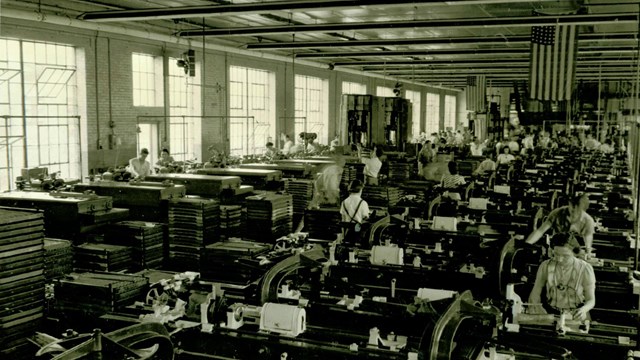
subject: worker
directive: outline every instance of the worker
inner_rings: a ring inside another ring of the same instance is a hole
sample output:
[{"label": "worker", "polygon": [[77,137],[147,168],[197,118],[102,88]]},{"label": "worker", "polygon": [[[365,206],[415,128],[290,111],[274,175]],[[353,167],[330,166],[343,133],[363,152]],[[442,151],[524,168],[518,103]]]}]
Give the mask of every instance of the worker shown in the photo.
[{"label": "worker", "polygon": [[485,148],[485,146],[480,140],[478,137],[474,137],[473,141],[470,145],[470,150],[471,156],[478,157],[483,156],[483,152]]},{"label": "worker", "polygon": [[382,166],[382,162],[380,158],[383,154],[382,149],[374,146],[373,151],[371,153],[370,158],[363,158],[361,152],[361,147],[358,143],[358,156],[363,164],[365,164],[364,170],[363,170],[365,178],[365,184],[377,186],[379,183],[378,178],[380,170]]},{"label": "worker", "polygon": [[335,151],[337,147],[338,147],[340,143],[339,139],[339,135],[336,134],[334,138],[330,143],[330,149],[331,151]]},{"label": "worker", "polygon": [[272,142],[268,142],[267,141],[266,146],[265,156],[269,157],[273,157],[277,155],[277,150]]},{"label": "worker", "polygon": [[589,151],[596,150],[600,147],[600,143],[596,140],[590,132],[586,133],[586,138],[584,142],[584,148]]},{"label": "worker", "polygon": [[170,165],[175,162],[174,158],[171,156],[168,149],[164,148],[161,152],[160,157],[156,164],[157,165],[162,167],[166,167]]},{"label": "worker", "polygon": [[457,163],[453,161],[449,161],[447,165],[448,166],[449,174],[445,174],[442,178],[441,182],[441,186],[446,189],[456,189],[460,186],[466,184],[464,177],[458,174],[458,170]]},{"label": "worker", "polygon": [[[554,235],[551,240],[552,258],[543,262],[538,269],[534,286],[530,294],[528,313],[535,314],[544,314],[549,313],[558,315],[569,311],[575,319],[583,321],[589,319],[589,311],[595,307],[595,286],[596,280],[593,268],[590,264],[583,260],[576,258],[574,249],[579,245],[570,233],[559,233]],[[546,302],[542,303],[541,297],[542,289],[546,289]]]},{"label": "worker", "polygon": [[146,176],[151,175],[151,164],[145,159],[148,157],[149,153],[148,149],[142,148],[140,151],[139,156],[129,160],[129,165],[126,170],[131,173],[134,179],[143,180]]},{"label": "worker", "polygon": [[369,207],[367,202],[361,198],[363,187],[363,183],[359,180],[353,180],[349,186],[349,196],[341,203],[340,212],[341,213],[345,240],[353,243],[354,244],[359,244],[362,232],[362,224],[369,216]]},{"label": "worker", "polygon": [[497,156],[497,160],[496,162],[498,166],[511,164],[510,163],[515,160],[515,157],[511,154],[511,150],[510,146],[506,145],[508,146],[503,146],[502,150],[503,152]]},{"label": "worker", "polygon": [[473,175],[480,175],[480,176],[484,175],[488,172],[495,171],[496,169],[496,162],[494,161],[490,158],[487,158],[481,162],[473,173]]},{"label": "worker", "polygon": [[612,144],[612,140],[610,139],[606,139],[604,143],[598,147],[598,151],[599,151],[605,154],[610,154],[615,152],[614,148]]},{"label": "worker", "polygon": [[288,155],[290,152],[291,147],[294,145],[292,140],[290,136],[284,133],[281,133],[281,141],[283,142],[283,146],[281,151],[283,155]]},{"label": "worker", "polygon": [[430,140],[427,140],[424,144],[418,155],[418,175],[421,176],[423,175],[423,169],[428,164],[432,162],[435,155],[433,151],[432,145]]},{"label": "worker", "polygon": [[584,195],[570,197],[568,206],[563,206],[556,209],[551,212],[541,226],[530,234],[526,240],[527,243],[532,244],[538,242],[543,235],[550,229],[555,233],[571,233],[580,236],[576,239],[581,240],[587,254],[592,252],[593,237],[595,230],[595,220],[585,211],[588,204],[588,197],[587,201],[583,200]]},{"label": "worker", "polygon": [[340,184],[345,162],[344,158],[338,154],[334,154],[334,164],[328,165],[318,174],[314,183],[314,197],[311,205],[317,207],[326,204],[336,206],[339,204],[340,196]]}]

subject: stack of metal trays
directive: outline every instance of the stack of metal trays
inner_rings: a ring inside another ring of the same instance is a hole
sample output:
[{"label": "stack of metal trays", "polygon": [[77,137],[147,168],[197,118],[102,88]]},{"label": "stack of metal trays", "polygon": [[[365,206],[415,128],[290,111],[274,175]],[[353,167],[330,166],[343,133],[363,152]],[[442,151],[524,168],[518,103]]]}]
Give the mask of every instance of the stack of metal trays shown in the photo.
[{"label": "stack of metal trays", "polygon": [[260,243],[245,241],[238,239],[234,239],[230,241],[220,242],[208,245],[204,250],[201,275],[204,280],[238,284],[247,284],[255,280],[262,275],[262,271],[251,263],[251,259],[270,250],[272,245]]},{"label": "stack of metal trays", "polygon": [[292,196],[288,194],[265,193],[265,194],[247,197],[247,225],[245,237],[254,240],[263,242],[268,241],[274,241],[280,237],[290,234],[292,230],[293,217],[293,203]]},{"label": "stack of metal trays", "polygon": [[332,241],[336,239],[337,234],[341,234],[342,230],[340,225],[341,221],[341,215],[338,207],[334,208],[307,209],[305,212],[304,231],[309,232],[309,237],[313,239],[328,240]]},{"label": "stack of metal trays", "polygon": [[57,311],[67,314],[71,312],[86,315],[99,316],[133,304],[137,300],[143,298],[148,291],[149,281],[147,277],[133,275],[101,272],[89,272],[85,273],[74,273],[67,277],[56,281],[55,306]]},{"label": "stack of metal trays", "polygon": [[413,169],[413,163],[395,162],[389,162],[389,180],[396,182],[402,182],[410,179],[411,173]]},{"label": "stack of metal trays", "polygon": [[99,271],[114,272],[131,270],[133,261],[132,250],[129,246],[124,246],[99,243],[86,243],[81,245],[76,246],[74,250],[74,268],[89,271]]},{"label": "stack of metal trays", "polygon": [[239,205],[220,205],[220,235],[221,239],[228,239],[234,237],[241,237],[242,219],[242,207]]},{"label": "stack of metal trays", "polygon": [[312,180],[297,180],[293,179],[285,182],[285,192],[292,195],[293,205],[293,211],[294,215],[303,215],[310,202],[313,198],[313,194],[314,184]]},{"label": "stack of metal trays", "polygon": [[366,201],[369,206],[379,207],[383,207],[396,206],[400,199],[402,195],[400,189],[396,187],[378,186],[372,186],[368,185],[364,187],[362,194],[362,198]]},{"label": "stack of metal trays", "polygon": [[206,245],[218,241],[219,237],[220,209],[219,201],[210,199],[184,198],[171,201],[169,205],[169,260],[167,265],[170,269],[178,271],[198,271],[200,258],[202,251]]},{"label": "stack of metal trays", "polygon": [[160,223],[137,221],[124,221],[115,224],[109,228],[105,235],[105,242],[112,244],[131,247],[133,254],[133,270],[148,269],[158,268],[162,265],[164,257],[164,250],[165,226]]},{"label": "stack of metal trays", "polygon": [[71,241],[59,239],[45,238],[44,241],[44,274],[47,281],[67,275],[73,271],[73,250]]},{"label": "stack of metal trays", "polygon": [[44,315],[44,227],[43,214],[35,211],[0,208],[0,359],[21,359],[29,345],[26,338],[39,327]]}]

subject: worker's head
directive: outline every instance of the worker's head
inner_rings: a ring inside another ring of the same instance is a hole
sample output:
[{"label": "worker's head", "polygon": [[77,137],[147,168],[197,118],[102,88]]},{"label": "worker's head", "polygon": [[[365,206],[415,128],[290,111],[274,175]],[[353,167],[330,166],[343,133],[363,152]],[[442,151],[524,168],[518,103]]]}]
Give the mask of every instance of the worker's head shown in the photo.
[{"label": "worker's head", "polygon": [[458,173],[458,168],[457,163],[453,161],[449,161],[447,165],[448,167],[449,173],[452,175],[457,175]]},{"label": "worker's head", "polygon": [[161,152],[161,157],[164,159],[168,158],[170,155],[169,150],[165,148],[163,148]]},{"label": "worker's head", "polygon": [[505,146],[502,148],[502,152],[505,154],[510,154],[510,150],[509,146]]},{"label": "worker's head", "polygon": [[550,243],[554,260],[560,264],[564,264],[572,260],[575,255],[575,249],[579,248],[579,243],[572,234],[566,233],[557,233],[551,238]]},{"label": "worker's head", "polygon": [[289,135],[284,133],[281,133],[281,139],[283,142],[290,141],[291,139]]},{"label": "worker's head", "polygon": [[271,142],[267,142],[266,144],[266,148],[270,150],[274,148],[274,144]]},{"label": "worker's head", "polygon": [[149,154],[149,152],[147,148],[142,148],[140,151],[139,155],[139,159],[145,161],[147,157]]},{"label": "worker's head", "polygon": [[363,189],[363,185],[362,181],[358,180],[354,180],[350,183],[349,188],[349,193],[352,194],[359,194],[361,193]]},{"label": "worker's head", "polygon": [[570,197],[568,206],[569,214],[569,220],[572,222],[577,221],[581,215],[588,207],[589,202],[588,195],[584,194],[585,195],[579,194],[581,195],[575,195]]},{"label": "worker's head", "polygon": [[380,147],[376,147],[375,150],[375,156],[379,158],[382,157],[383,153],[384,153],[382,149]]}]

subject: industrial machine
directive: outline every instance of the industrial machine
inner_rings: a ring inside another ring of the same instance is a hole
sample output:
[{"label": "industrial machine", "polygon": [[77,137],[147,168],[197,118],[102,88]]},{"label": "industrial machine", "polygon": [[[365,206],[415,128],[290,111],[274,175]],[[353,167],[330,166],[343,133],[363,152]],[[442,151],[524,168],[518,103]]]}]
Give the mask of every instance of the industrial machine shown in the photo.
[{"label": "industrial machine", "polygon": [[195,195],[214,198],[220,197],[224,192],[228,192],[234,194],[236,190],[241,189],[241,181],[240,177],[236,176],[206,175],[192,174],[158,174],[145,177],[145,181],[151,182],[168,183],[184,185],[187,195]]},{"label": "industrial machine", "polygon": [[80,235],[111,222],[123,220],[129,215],[129,209],[114,208],[112,198],[108,196],[99,196],[95,194],[89,194],[69,192],[29,192],[17,191],[15,192],[0,193],[0,206],[43,210],[45,220],[45,232],[46,236],[68,239],[75,239]]},{"label": "industrial machine", "polygon": [[205,175],[228,176],[232,176],[239,177],[242,181],[243,184],[252,186],[257,189],[265,190],[268,189],[277,190],[281,184],[280,182],[282,178],[282,172],[278,170],[256,169],[221,168],[203,168],[195,170],[195,174]]}]

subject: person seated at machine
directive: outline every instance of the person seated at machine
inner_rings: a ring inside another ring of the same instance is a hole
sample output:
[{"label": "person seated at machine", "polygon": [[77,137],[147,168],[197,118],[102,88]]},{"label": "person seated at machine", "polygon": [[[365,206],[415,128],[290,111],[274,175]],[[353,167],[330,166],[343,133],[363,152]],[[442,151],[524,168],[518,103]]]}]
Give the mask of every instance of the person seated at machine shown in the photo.
[{"label": "person seated at machine", "polygon": [[496,170],[496,162],[494,161],[490,158],[487,158],[481,162],[473,173],[474,176],[482,176],[486,174],[487,172],[491,172]]},{"label": "person seated at machine", "polygon": [[159,173],[167,173],[171,172],[169,167],[175,162],[173,157],[169,153],[168,149],[165,148],[161,150],[160,158],[156,163],[157,166],[155,170]]},{"label": "person seated at machine", "polygon": [[282,150],[281,151],[283,155],[287,155],[289,154],[291,149],[294,145],[289,135],[282,133],[281,136],[281,140],[283,144]]},{"label": "person seated at machine", "polygon": [[267,141],[266,146],[265,156],[269,157],[273,157],[277,155],[278,151],[277,150],[272,142],[268,142]]},{"label": "person seated at machine", "polygon": [[508,165],[515,160],[515,156],[511,154],[511,150],[509,146],[503,146],[502,150],[503,152],[497,156],[497,165],[499,166],[503,166]]},{"label": "person seated at machine", "polygon": [[349,186],[349,196],[341,203],[340,211],[342,218],[344,240],[353,244],[359,244],[362,233],[362,225],[365,220],[368,219],[370,213],[368,203],[361,198],[363,187],[363,183],[359,180],[353,180]]},{"label": "person seated at machine", "polygon": [[[544,261],[538,269],[534,286],[529,297],[528,313],[535,314],[544,314],[549,313],[554,314],[571,313],[574,319],[583,321],[589,319],[589,311],[595,307],[595,288],[596,280],[593,268],[589,263],[576,257],[574,251],[579,245],[575,238],[569,233],[558,233],[553,236],[551,240],[552,258]],[[546,301],[542,302],[542,289],[546,289]]]},{"label": "person seated at machine", "polygon": [[458,189],[458,187],[467,184],[463,176],[459,175],[457,163],[453,161],[449,161],[447,165],[448,167],[449,173],[443,176],[441,182],[441,186],[445,189]]},{"label": "person seated at machine", "polygon": [[317,176],[314,182],[314,197],[311,203],[311,207],[319,207],[322,205],[331,205],[336,206],[339,204],[340,196],[340,184],[344,167],[345,161],[343,157],[337,154],[333,156],[335,164],[332,164],[325,167],[322,170]]},{"label": "person seated at machine", "polygon": [[358,143],[358,156],[360,160],[365,166],[364,168],[365,184],[377,186],[379,183],[378,176],[382,167],[382,162],[380,158],[383,154],[383,150],[375,145],[371,153],[370,158],[363,158],[361,152],[361,147]]},{"label": "person seated at machine", "polygon": [[557,208],[550,213],[547,218],[540,227],[530,234],[526,240],[527,243],[532,244],[536,243],[549,229],[553,229],[553,233],[573,233],[579,236],[578,239],[582,239],[583,243],[580,245],[585,247],[586,253],[590,254],[592,250],[593,237],[595,230],[595,220],[585,211],[588,206],[588,196],[584,201],[585,195],[578,195],[570,198],[568,205]]},{"label": "person seated at machine", "polygon": [[148,157],[149,153],[148,149],[142,148],[140,151],[139,156],[129,160],[129,165],[127,169],[133,176],[134,180],[136,179],[143,180],[146,176],[151,175],[151,164],[145,159]]},{"label": "person seated at machine", "polygon": [[479,157],[483,156],[483,153],[485,149],[485,145],[482,143],[478,137],[474,137],[473,141],[470,145],[470,152],[471,156],[475,157]]}]

